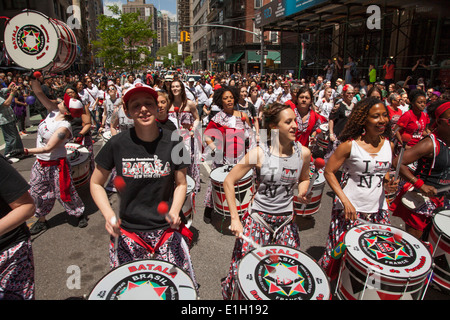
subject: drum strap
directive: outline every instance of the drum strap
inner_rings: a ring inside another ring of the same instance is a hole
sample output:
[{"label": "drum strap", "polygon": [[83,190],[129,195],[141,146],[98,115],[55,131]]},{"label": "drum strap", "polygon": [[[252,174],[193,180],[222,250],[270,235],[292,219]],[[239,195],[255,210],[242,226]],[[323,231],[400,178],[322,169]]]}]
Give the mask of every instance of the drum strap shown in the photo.
[{"label": "drum strap", "polygon": [[38,159],[37,160],[42,167],[58,166],[59,170],[59,179],[60,197],[63,202],[70,202],[71,200],[70,188],[71,184],[71,177],[66,157],[55,160],[46,161]]},{"label": "drum strap", "polygon": [[155,247],[150,246],[150,245],[141,239],[136,233],[127,231],[121,228],[121,232],[126,236],[131,239],[138,244],[146,249],[153,255],[170,237],[174,232],[178,232],[189,239],[189,243],[192,239],[193,235],[191,231],[183,224],[181,224],[179,230],[177,230],[170,228],[166,229],[158,242]]},{"label": "drum strap", "polygon": [[272,233],[272,239],[274,239],[279,230],[280,230],[293,220],[294,216],[295,215],[289,215],[291,216],[276,229],[274,230],[260,215],[256,212],[252,212],[250,215],[252,219],[258,222],[264,226],[267,230]]}]

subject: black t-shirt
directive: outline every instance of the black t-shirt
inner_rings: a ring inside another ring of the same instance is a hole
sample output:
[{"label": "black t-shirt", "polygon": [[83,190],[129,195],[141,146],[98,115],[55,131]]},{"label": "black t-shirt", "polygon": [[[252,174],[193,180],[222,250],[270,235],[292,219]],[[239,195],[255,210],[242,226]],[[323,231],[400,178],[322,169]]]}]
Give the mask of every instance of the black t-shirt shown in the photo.
[{"label": "black t-shirt", "polygon": [[333,132],[336,136],[338,138],[340,134],[343,130],[347,122],[349,115],[350,117],[351,110],[348,109],[346,104],[343,101],[339,103],[338,107],[337,107],[330,113],[329,120],[333,120]]},{"label": "black t-shirt", "polygon": [[[6,216],[12,210],[9,204],[15,201],[28,191],[30,187],[23,177],[10,165],[4,157],[0,155],[0,219]],[[29,230],[24,221],[24,223],[0,237],[0,252],[2,252],[9,248],[29,238],[30,236]]]},{"label": "black t-shirt", "polygon": [[[161,201],[166,201],[171,207],[175,186],[175,171],[180,170],[189,166],[190,157],[189,152],[177,132],[172,132],[163,128],[159,128],[160,133],[157,139],[152,142],[144,142],[138,138],[134,128],[129,129],[114,136],[102,147],[95,159],[98,165],[107,170],[111,170],[115,167],[118,175],[123,177],[126,184],[125,190],[120,193],[121,197],[119,215],[124,229],[133,232],[146,232],[158,229],[165,229],[169,226],[164,217],[157,212],[157,207]],[[181,152],[184,162],[177,157]]]}]

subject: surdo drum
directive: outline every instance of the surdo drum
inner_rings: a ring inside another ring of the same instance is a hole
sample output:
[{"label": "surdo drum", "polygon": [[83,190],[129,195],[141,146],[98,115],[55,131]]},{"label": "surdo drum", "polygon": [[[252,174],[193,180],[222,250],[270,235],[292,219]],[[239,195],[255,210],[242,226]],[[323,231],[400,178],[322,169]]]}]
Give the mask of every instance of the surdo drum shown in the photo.
[{"label": "surdo drum", "polygon": [[327,278],[321,267],[308,255],[302,252],[290,247],[279,245],[269,245],[248,252],[240,262],[237,273],[238,286],[240,291],[238,297],[250,300],[329,300],[331,297],[331,289]]},{"label": "surdo drum", "polygon": [[[311,190],[311,201],[304,207],[302,203],[298,201],[298,186],[294,190],[294,195],[293,199],[294,209],[295,214],[302,216],[310,216],[318,212],[320,208],[321,204],[321,200],[326,181],[325,179],[323,170],[319,169],[317,178],[314,182],[313,186]],[[311,162],[311,168],[310,177],[312,177],[314,170],[314,166]]]},{"label": "surdo drum", "polygon": [[329,132],[328,123],[323,123],[325,124],[321,124],[319,127],[321,131],[317,136],[317,146],[325,150],[328,148],[329,140]]},{"label": "surdo drum", "polygon": [[72,30],[63,22],[49,17],[37,11],[29,10],[25,10],[20,13],[9,20],[6,24],[4,34],[4,39],[6,50],[13,61],[18,65],[26,69],[37,70],[52,72],[61,72],[67,69],[72,65],[76,58],[77,52],[77,40]]},{"label": "surdo drum", "polygon": [[74,143],[66,143],[65,147],[67,154],[67,158],[69,161],[71,168],[71,176],[73,180],[75,188],[78,188],[84,185],[89,183],[90,173],[90,163],[89,156],[90,154],[87,148],[78,144]]},{"label": "surdo drum", "polygon": [[433,257],[435,265],[434,270],[433,281],[442,288],[450,293],[450,210],[445,210],[439,212],[434,215],[431,229],[428,240],[432,245],[433,249]]},{"label": "surdo drum", "polygon": [[[418,240],[410,234],[389,225],[373,224],[362,224],[354,227],[347,232],[344,237],[346,249],[341,266],[336,287],[338,298],[346,300],[416,300],[422,299],[427,286],[427,278],[431,271],[432,261],[431,255],[427,248]],[[401,235],[396,237],[395,234]]]},{"label": "surdo drum", "polygon": [[[223,183],[228,174],[234,166],[232,165],[224,165],[226,166],[219,167],[211,171],[210,177],[212,182],[214,207],[216,212],[224,216],[230,216],[230,212],[228,204],[225,197],[225,193]],[[236,204],[239,215],[245,214],[250,204],[255,188],[254,190],[253,176],[252,171],[249,171],[235,186]]]},{"label": "surdo drum", "polygon": [[193,217],[195,213],[195,194],[194,190],[195,186],[195,182],[193,178],[187,175],[186,177],[187,183],[187,189],[186,198],[182,208],[182,213],[186,219],[187,221],[186,227],[188,227],[189,228],[192,223]]},{"label": "surdo drum", "polygon": [[108,273],[95,285],[88,298],[90,300],[197,300],[197,293],[194,283],[186,272],[175,265],[164,261],[148,259],[150,260],[139,260],[124,264],[112,270]]}]

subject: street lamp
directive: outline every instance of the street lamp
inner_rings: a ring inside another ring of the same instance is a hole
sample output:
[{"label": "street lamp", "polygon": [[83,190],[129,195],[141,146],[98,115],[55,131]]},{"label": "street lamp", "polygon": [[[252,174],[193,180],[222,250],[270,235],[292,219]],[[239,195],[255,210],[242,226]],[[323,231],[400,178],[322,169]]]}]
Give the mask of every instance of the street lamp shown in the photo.
[{"label": "street lamp", "polygon": [[261,52],[260,68],[261,76],[263,75],[264,69],[264,40],[264,31],[262,26],[261,29],[260,33],[255,32],[240,28],[231,26],[216,24],[197,24],[195,25],[185,26],[186,28],[195,27],[204,27],[202,26],[209,27],[217,27],[233,29],[253,34],[254,35],[260,40],[261,48]]}]

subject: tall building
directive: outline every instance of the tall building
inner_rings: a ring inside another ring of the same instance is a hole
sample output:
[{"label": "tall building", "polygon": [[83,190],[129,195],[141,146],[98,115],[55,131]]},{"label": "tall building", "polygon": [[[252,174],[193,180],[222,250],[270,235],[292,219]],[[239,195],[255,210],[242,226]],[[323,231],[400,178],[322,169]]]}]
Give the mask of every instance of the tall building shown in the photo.
[{"label": "tall building", "polygon": [[194,69],[199,69],[203,70],[208,68],[208,43],[207,39],[208,27],[206,26],[201,26],[208,23],[209,5],[209,0],[193,0],[192,5],[193,10],[192,11],[192,18],[193,32],[190,37],[191,43],[191,50],[193,58],[192,60]]},{"label": "tall building", "polygon": [[[178,27],[179,31],[178,35],[183,31],[187,31],[192,35],[193,28],[188,26],[192,25],[192,14],[191,9],[193,0],[177,0],[177,7]],[[182,42],[182,56],[183,60],[192,53],[191,46],[191,41],[187,42]]]},{"label": "tall building", "polygon": [[[127,0],[127,4],[122,4],[122,12],[125,13],[140,12],[140,19],[146,20],[151,18],[151,26],[152,30],[158,32],[158,12],[156,8],[153,4],[149,4],[145,3],[145,0],[135,0],[133,1]],[[150,39],[148,44],[150,48],[152,56],[155,57],[160,45],[159,41],[155,41],[154,39]]]}]

